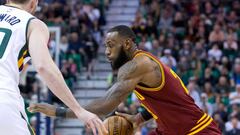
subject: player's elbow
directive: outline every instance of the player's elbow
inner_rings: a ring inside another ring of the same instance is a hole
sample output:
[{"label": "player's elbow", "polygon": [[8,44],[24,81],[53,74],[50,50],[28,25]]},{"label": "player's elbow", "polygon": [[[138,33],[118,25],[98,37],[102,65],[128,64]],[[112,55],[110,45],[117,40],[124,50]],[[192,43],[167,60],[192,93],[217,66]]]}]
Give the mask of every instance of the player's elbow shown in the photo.
[{"label": "player's elbow", "polygon": [[52,63],[46,59],[38,59],[37,62],[35,60],[34,65],[35,67],[37,72],[40,73],[44,73],[49,71],[47,70],[51,70],[52,68],[50,63]]},{"label": "player's elbow", "polygon": [[46,70],[46,66],[43,65],[45,64],[38,64],[34,66],[36,67],[35,68],[38,73],[44,73]]}]

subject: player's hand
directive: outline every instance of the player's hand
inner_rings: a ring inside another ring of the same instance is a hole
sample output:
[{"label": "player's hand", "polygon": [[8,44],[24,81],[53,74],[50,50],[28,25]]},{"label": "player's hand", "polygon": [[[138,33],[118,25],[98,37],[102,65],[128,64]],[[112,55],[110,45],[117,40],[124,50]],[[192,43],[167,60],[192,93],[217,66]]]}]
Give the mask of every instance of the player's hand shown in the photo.
[{"label": "player's hand", "polygon": [[142,123],[142,121],[138,120],[139,119],[135,116],[137,115],[131,115],[124,113],[115,112],[116,115],[121,116],[125,118],[133,124],[133,127],[135,131],[136,129],[136,128],[140,126]]},{"label": "player's hand", "polygon": [[57,107],[53,105],[45,103],[36,103],[32,104],[29,104],[31,105],[27,108],[29,112],[33,113],[40,112],[46,115],[47,116],[51,117],[55,117],[56,115],[56,109]]},{"label": "player's hand", "polygon": [[108,132],[102,121],[97,117],[98,116],[94,114],[85,110],[83,111],[79,112],[81,113],[76,113],[77,117],[82,121],[83,121],[87,128],[92,130],[93,134],[96,135],[97,135],[98,132],[98,135],[107,135],[108,133]]}]

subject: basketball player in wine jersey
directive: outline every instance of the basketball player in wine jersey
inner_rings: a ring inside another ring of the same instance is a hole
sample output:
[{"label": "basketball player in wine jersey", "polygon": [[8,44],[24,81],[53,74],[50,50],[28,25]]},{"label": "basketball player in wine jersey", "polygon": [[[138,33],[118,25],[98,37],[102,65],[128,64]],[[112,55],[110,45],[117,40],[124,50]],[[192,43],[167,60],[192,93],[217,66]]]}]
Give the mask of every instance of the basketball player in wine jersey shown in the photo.
[{"label": "basketball player in wine jersey", "polygon": [[[118,69],[118,77],[117,81],[107,92],[104,96],[93,101],[84,108],[101,116],[105,116],[115,109],[120,103],[124,101],[131,92],[135,93],[142,105],[146,109],[148,113],[140,113],[134,116],[131,121],[134,122],[140,123],[153,117],[157,121],[158,128],[150,134],[157,135],[191,135],[195,134],[200,135],[221,135],[221,133],[217,126],[209,115],[205,113],[195,104],[193,99],[191,98],[187,89],[176,73],[164,64],[156,57],[149,53],[141,50],[138,50],[134,40],[136,36],[130,28],[126,26],[121,25],[113,28],[108,31],[105,42],[106,48],[105,53],[114,70]],[[42,112],[50,116],[55,116],[56,107],[48,104],[35,104],[29,109],[36,112]],[[70,109],[65,109],[67,118],[72,118],[76,117]]]}]

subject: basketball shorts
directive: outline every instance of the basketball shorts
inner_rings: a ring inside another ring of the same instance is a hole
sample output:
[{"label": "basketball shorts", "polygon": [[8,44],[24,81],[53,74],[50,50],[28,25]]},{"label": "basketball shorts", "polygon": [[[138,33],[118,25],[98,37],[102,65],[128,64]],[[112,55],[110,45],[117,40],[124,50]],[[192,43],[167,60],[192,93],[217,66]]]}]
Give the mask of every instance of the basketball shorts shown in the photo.
[{"label": "basketball shorts", "polygon": [[24,102],[22,97],[21,96],[14,93],[12,94],[13,93],[0,92],[0,134],[3,135],[34,135],[34,133],[28,122],[24,107]]}]

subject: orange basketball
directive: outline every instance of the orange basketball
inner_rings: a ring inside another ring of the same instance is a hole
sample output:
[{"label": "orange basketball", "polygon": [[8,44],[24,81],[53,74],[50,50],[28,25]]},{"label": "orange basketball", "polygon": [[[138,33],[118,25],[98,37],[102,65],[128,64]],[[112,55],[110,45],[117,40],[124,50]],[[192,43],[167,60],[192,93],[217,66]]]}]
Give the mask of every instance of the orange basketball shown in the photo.
[{"label": "orange basketball", "polygon": [[107,129],[109,134],[107,135],[133,135],[133,127],[132,123],[127,120],[123,117],[119,116],[111,116],[104,120],[104,125],[105,125]]}]

